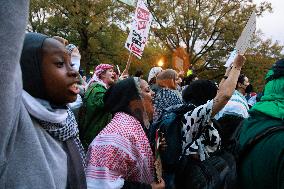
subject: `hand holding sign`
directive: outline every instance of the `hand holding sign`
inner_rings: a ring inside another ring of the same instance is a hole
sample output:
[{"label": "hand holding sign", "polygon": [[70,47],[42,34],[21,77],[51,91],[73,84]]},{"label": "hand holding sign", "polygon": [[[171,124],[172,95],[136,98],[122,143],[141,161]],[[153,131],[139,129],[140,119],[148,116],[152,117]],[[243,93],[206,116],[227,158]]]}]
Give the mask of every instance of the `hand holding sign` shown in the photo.
[{"label": "hand holding sign", "polygon": [[235,59],[233,63],[233,66],[238,69],[241,69],[244,64],[246,60],[245,56],[238,54]]}]

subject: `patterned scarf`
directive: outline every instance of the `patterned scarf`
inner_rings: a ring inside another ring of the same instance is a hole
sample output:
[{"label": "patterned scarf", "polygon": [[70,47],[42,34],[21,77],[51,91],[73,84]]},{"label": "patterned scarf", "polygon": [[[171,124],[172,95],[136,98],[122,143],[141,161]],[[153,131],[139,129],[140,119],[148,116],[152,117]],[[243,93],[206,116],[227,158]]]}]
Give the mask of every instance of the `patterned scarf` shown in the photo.
[{"label": "patterned scarf", "polygon": [[248,104],[245,98],[239,91],[235,90],[232,96],[228,102],[225,106],[215,117],[215,119],[219,119],[224,115],[234,115],[239,117],[248,118],[249,116],[248,112],[249,108]]},{"label": "patterned scarf", "polygon": [[85,168],[85,155],[83,147],[79,138],[79,133],[78,126],[73,113],[69,108],[63,109],[53,109],[47,101],[41,99],[37,99],[28,94],[25,90],[22,95],[24,104],[28,111],[41,125],[52,137],[60,141],[64,142],[72,138],[77,146],[82,160],[83,165]]},{"label": "patterned scarf", "polygon": [[112,120],[100,133],[89,146],[87,157],[88,165],[86,169],[86,176],[89,188],[111,189],[118,188],[122,188],[125,180],[129,181],[145,183],[149,184],[153,182],[154,178],[154,157],[148,140],[139,121],[133,117],[123,112],[119,112],[114,115]]},{"label": "patterned scarf", "polygon": [[77,146],[82,160],[83,166],[86,167],[85,158],[85,154],[84,149],[79,138],[79,132],[77,123],[75,119],[75,117],[72,111],[68,108],[67,113],[68,115],[65,122],[61,123],[53,123],[37,119],[38,121],[45,130],[54,138],[60,141],[62,141],[64,142],[69,139],[72,138]]},{"label": "patterned scarf", "polygon": [[154,101],[154,111],[153,122],[156,122],[162,114],[163,110],[169,107],[174,105],[183,104],[182,98],[180,94],[177,90],[174,90],[166,88],[162,88],[155,96]]}]

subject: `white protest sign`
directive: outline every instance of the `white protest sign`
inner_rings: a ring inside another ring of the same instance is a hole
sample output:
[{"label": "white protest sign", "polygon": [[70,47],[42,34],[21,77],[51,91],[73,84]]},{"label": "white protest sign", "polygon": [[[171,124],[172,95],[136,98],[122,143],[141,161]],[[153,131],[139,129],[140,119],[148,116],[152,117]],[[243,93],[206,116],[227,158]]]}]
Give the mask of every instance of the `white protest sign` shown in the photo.
[{"label": "white protest sign", "polygon": [[227,61],[226,60],[226,64],[223,66],[228,67],[233,63],[233,62],[237,55],[237,51],[235,48],[234,51],[232,51]]},{"label": "white protest sign", "polygon": [[235,49],[231,53],[229,58],[226,62],[225,67],[229,67],[233,62],[237,54],[244,54],[249,46],[254,33],[256,29],[256,15],[255,11],[253,11],[244,29],[243,30],[241,35],[237,41]]},{"label": "white protest sign", "polygon": [[256,14],[254,10],[250,17],[243,31],[236,44],[236,49],[239,54],[243,54],[245,53],[247,49],[250,45],[251,40],[256,29]]},{"label": "white protest sign", "polygon": [[152,16],[143,1],[144,0],[138,0],[137,6],[131,28],[131,30],[126,41],[125,46],[127,49],[140,59],[142,56],[143,51],[148,38],[148,36],[152,20]]},{"label": "white protest sign", "polygon": [[135,7],[137,0],[118,0],[128,5]]}]

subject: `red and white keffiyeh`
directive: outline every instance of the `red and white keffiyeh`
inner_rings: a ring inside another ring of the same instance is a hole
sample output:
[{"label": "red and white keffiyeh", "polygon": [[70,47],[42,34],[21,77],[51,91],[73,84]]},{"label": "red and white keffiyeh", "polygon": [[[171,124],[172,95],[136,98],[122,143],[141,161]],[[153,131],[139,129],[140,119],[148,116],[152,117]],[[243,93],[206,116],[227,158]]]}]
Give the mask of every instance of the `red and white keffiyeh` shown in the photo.
[{"label": "red and white keffiyeh", "polygon": [[113,69],[113,66],[109,64],[102,64],[98,65],[95,69],[95,71],[94,75],[96,75],[99,79],[99,77],[102,73],[103,72],[109,69]]},{"label": "red and white keffiyeh", "polygon": [[154,157],[147,137],[140,123],[133,117],[125,113],[120,112],[115,114],[114,118],[112,120],[92,142],[89,147],[87,161],[88,163],[86,171],[86,175],[88,188],[109,189],[115,189],[122,188],[125,180],[151,184],[154,179]]},{"label": "red and white keffiyeh", "polygon": [[109,64],[100,64],[95,68],[95,72],[90,80],[87,85],[87,87],[94,82],[96,82],[100,84],[106,88],[107,88],[105,83],[100,79],[99,79],[101,74],[105,71],[109,69],[113,69],[113,66]]}]

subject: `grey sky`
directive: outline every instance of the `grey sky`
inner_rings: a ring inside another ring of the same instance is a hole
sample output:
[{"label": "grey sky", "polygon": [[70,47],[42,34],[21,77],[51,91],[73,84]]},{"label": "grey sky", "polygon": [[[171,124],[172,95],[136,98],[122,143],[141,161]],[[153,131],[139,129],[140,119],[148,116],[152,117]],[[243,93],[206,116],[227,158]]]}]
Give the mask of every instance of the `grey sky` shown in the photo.
[{"label": "grey sky", "polygon": [[[273,11],[272,13],[266,12],[262,17],[258,17],[257,20],[257,29],[261,29],[264,34],[264,37],[267,38],[272,38],[274,42],[275,40],[279,41],[281,45],[284,45],[284,25],[283,21],[284,17],[284,13],[283,9],[284,5],[284,1],[282,0],[267,0],[268,3],[269,1],[272,5]],[[259,4],[259,3],[265,1],[263,0],[254,0],[255,3]]]}]

